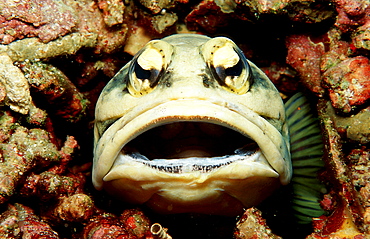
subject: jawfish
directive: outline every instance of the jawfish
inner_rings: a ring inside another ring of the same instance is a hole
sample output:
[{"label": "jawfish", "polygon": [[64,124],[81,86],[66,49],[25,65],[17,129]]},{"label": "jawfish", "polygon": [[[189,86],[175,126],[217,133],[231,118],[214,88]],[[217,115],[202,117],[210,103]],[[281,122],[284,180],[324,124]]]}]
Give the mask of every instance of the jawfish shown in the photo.
[{"label": "jawfish", "polygon": [[[96,105],[94,135],[94,143],[93,184],[98,190],[103,189],[129,203],[136,204],[145,204],[155,211],[162,213],[182,213],[186,212],[225,215],[236,215],[241,213],[243,208],[257,205],[282,185],[287,185],[294,177],[292,162],[292,146],[289,130],[290,126],[297,132],[314,124],[313,128],[296,137],[299,144],[313,142],[316,146],[304,148],[314,155],[304,162],[313,163],[313,169],[320,164],[321,143],[319,130],[314,120],[303,120],[311,117],[309,110],[303,110],[308,103],[302,95],[297,96],[285,105],[277,89],[264,73],[254,64],[246,58],[236,44],[228,38],[222,37],[210,38],[206,36],[193,34],[177,34],[158,40],[151,41],[141,50],[112,79],[103,90]],[[313,186],[317,193],[320,189],[315,176],[309,176],[312,180],[306,184],[308,192]],[[299,199],[315,201],[316,193],[310,195],[301,192],[306,190],[299,188]],[[308,154],[298,149],[298,158]],[[295,180],[307,180],[306,176],[299,178],[300,170]],[[288,111],[292,117],[290,125]],[[296,114],[297,108],[302,111]]]}]

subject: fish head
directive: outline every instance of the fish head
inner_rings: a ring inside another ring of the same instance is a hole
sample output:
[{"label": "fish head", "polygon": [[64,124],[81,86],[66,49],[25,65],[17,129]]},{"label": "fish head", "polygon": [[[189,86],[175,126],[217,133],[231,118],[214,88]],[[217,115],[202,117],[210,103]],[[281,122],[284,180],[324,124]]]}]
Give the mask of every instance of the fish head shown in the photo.
[{"label": "fish head", "polygon": [[273,84],[261,70],[246,58],[234,42],[224,37],[211,38],[194,34],[177,34],[158,40],[151,41],[134,56],[132,60],[118,72],[103,90],[96,105],[94,135],[93,185],[98,189],[103,189],[127,202],[135,204],[145,204],[157,212],[166,213],[176,213],[189,212],[228,215],[235,215],[241,212],[243,208],[258,204],[280,186],[289,183],[292,173],[289,149],[289,139],[284,106],[279,93]]}]

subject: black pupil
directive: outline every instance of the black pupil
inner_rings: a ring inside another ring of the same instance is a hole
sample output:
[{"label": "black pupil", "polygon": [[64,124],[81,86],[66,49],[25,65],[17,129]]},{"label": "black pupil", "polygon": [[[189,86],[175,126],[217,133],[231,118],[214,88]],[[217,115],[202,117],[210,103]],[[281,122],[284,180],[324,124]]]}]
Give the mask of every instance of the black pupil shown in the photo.
[{"label": "black pupil", "polygon": [[237,64],[232,67],[225,69],[225,75],[228,76],[240,76],[242,72],[243,67],[242,62],[240,59]]},{"label": "black pupil", "polygon": [[136,60],[134,67],[134,70],[137,78],[140,79],[149,79],[151,75],[151,71],[150,70],[146,70],[141,67]]}]

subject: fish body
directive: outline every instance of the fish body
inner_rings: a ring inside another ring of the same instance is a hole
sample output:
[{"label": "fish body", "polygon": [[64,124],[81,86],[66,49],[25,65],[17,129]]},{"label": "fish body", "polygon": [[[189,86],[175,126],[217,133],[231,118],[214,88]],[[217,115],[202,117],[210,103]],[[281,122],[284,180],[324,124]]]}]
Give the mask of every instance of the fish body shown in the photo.
[{"label": "fish body", "polygon": [[257,205],[282,185],[287,185],[293,177],[289,135],[285,107],[278,91],[265,74],[244,56],[241,50],[230,39],[223,37],[210,38],[205,36],[192,34],[179,34],[150,42],[125,66],[116,75],[106,86],[102,92],[96,105],[93,178],[93,184],[98,189],[103,189],[127,202],[135,204],[145,204],[157,212],[166,213],[179,213],[188,212],[227,215],[237,215],[246,207]]}]

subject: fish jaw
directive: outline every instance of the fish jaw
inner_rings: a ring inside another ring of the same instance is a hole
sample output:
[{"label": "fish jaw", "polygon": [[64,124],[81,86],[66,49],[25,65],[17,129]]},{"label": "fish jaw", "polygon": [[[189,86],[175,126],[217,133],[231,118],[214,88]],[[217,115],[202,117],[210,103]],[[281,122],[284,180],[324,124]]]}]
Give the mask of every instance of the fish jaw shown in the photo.
[{"label": "fish jaw", "polygon": [[[111,142],[106,145],[98,145],[97,149],[102,149],[100,153],[100,167],[94,167],[93,179],[101,179],[93,182],[97,188],[103,188],[130,203],[137,204],[147,203],[153,210],[165,213],[194,212],[227,215],[240,213],[242,208],[256,205],[271,194],[278,186],[290,180],[290,173],[280,149],[286,145],[279,131],[261,117],[252,111],[245,108],[236,110],[236,106],[222,102],[214,102],[197,99],[176,100],[164,102],[148,110],[139,112],[124,116],[116,122],[103,134],[102,138],[107,137],[102,142]],[[260,148],[251,155],[239,155],[209,159],[198,157],[179,159],[138,160],[126,154],[122,150],[126,144],[144,132],[158,126],[168,124],[173,121],[202,122],[212,123],[226,127],[245,135],[255,141]],[[206,160],[214,162],[218,161],[224,166],[208,170],[193,170],[194,165],[203,165]],[[178,173],[157,170],[153,165],[162,163],[164,168],[169,163],[183,167]],[[104,169],[101,165],[114,165]],[[263,132],[270,132],[268,135]]]},{"label": "fish jaw", "polygon": [[[246,108],[240,109],[236,112],[233,106],[224,102],[212,102],[204,100],[199,100],[185,99],[165,102],[144,112],[131,112],[132,114],[124,116],[112,125],[102,136],[96,148],[95,155],[100,156],[94,160],[100,164],[94,164],[93,173],[93,183],[97,188],[101,188],[103,178],[110,170],[121,150],[128,142],[144,132],[157,126],[169,123],[175,121],[204,121],[222,125],[233,129],[249,137],[256,142],[272,167],[280,176],[280,180],[283,185],[287,184],[290,180],[291,174],[290,165],[286,163],[289,157],[289,150],[284,148],[286,145],[283,137],[278,130],[262,118],[252,111]],[[231,108],[225,108],[226,105]],[[282,153],[288,153],[284,156]]]},{"label": "fish jaw", "polygon": [[187,172],[179,173],[170,173],[157,170],[153,168],[149,168],[141,162],[131,160],[126,156],[121,154],[116,161],[114,166],[104,178],[104,186],[105,190],[121,198],[125,198],[125,201],[132,204],[145,204],[153,210],[157,212],[166,214],[175,213],[199,213],[232,216],[238,215],[242,212],[244,207],[250,207],[258,204],[270,195],[281,185],[278,174],[272,169],[261,152],[257,150],[254,154],[246,156],[236,156],[238,159],[226,166],[206,172],[208,170],[200,171],[193,171],[191,166],[202,161],[202,158],[195,158],[172,160],[171,161],[187,160],[182,165]]},{"label": "fish jaw", "polygon": [[233,216],[240,215],[245,207],[250,207],[258,204],[273,193],[281,185],[277,177],[254,176],[247,179],[219,179],[215,180],[211,179],[203,182],[191,182],[179,179],[177,180],[166,180],[154,182],[132,181],[121,178],[115,180],[104,182],[104,189],[110,193],[121,199],[124,198],[126,202],[134,204],[145,204],[154,211],[162,214],[185,213],[197,213],[217,215]]}]

